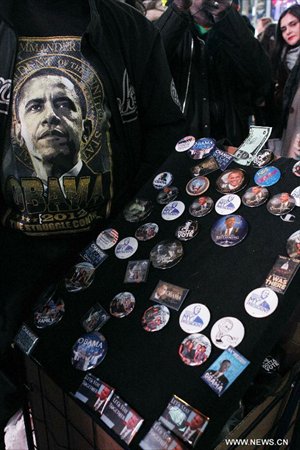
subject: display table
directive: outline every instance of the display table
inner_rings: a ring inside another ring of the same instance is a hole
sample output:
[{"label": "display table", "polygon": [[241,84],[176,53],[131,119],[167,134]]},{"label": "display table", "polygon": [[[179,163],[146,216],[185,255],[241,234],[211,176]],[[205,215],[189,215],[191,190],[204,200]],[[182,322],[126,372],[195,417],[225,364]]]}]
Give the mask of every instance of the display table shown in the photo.
[{"label": "display table", "polygon": [[[86,450],[90,448],[107,449],[126,447],[101,421],[99,417],[70,395],[76,391],[86,374],[71,365],[71,350],[74,343],[85,332],[81,324],[82,316],[98,301],[108,312],[111,299],[120,292],[129,290],[135,297],[136,303],[132,314],[121,319],[111,317],[101,330],[108,342],[108,352],[102,363],[90,372],[116,389],[116,393],[144,418],[144,422],[129,448],[138,448],[138,444],[165,409],[172,395],[178,396],[211,418],[197,445],[199,449],[210,449],[225,423],[238,406],[239,401],[248,388],[262,361],[280,337],[300,297],[300,270],[296,275],[284,295],[278,294],[279,304],[274,313],[266,318],[256,319],[247,314],[244,308],[244,301],[249,292],[261,286],[279,254],[287,257],[286,241],[299,227],[300,212],[298,206],[292,211],[295,222],[286,222],[268,212],[265,205],[251,209],[242,204],[237,213],[248,222],[249,230],[245,239],[236,246],[227,248],[216,245],[210,237],[211,225],[220,217],[214,210],[206,216],[198,219],[200,231],[191,241],[183,242],[184,254],[182,260],[174,267],[164,270],[150,267],[147,283],[125,284],[124,277],[128,261],[115,258],[114,248],[107,251],[108,257],[96,270],[95,280],[87,290],[72,294],[61,290],[66,310],[62,320],[57,325],[38,331],[29,317],[27,324],[39,337],[38,343],[30,356],[25,358],[28,372],[27,382],[32,388],[31,396],[34,424],[37,433],[38,449],[66,448]],[[205,304],[210,309],[211,319],[203,334],[209,337],[213,324],[223,316],[237,317],[245,326],[245,337],[236,349],[249,360],[250,365],[220,398],[201,380],[201,375],[223,351],[213,345],[211,355],[205,363],[196,367],[185,365],[178,355],[179,344],[187,335],[179,325],[180,312],[188,305],[196,302]],[[162,206],[155,201],[158,193],[150,180],[137,197],[153,200],[154,210],[143,222],[157,222],[159,231],[155,238],[141,243],[131,260],[148,259],[151,250],[160,240],[173,239],[176,228],[191,217],[187,209],[195,198],[186,193],[186,184],[192,178],[190,168],[197,163],[185,154],[174,152],[157,174],[165,169],[174,175],[173,185],[179,188],[178,200],[185,202],[186,208],[181,217],[171,222],[161,219]],[[189,289],[189,293],[179,311],[172,310],[169,322],[160,332],[148,333],[141,326],[142,313],[154,303],[149,299],[159,279]],[[295,160],[281,159],[272,164],[281,170],[281,179],[269,189],[271,195],[283,192],[290,192],[298,185],[300,179],[291,172]],[[121,217],[112,224],[119,233],[119,239],[133,235],[141,223],[130,223]],[[215,182],[221,171],[209,173],[210,186],[206,193],[215,201],[222,196],[215,188]],[[245,169],[249,177],[248,185],[238,195],[242,195],[247,188],[254,185],[253,176],[258,169],[250,167]]]}]

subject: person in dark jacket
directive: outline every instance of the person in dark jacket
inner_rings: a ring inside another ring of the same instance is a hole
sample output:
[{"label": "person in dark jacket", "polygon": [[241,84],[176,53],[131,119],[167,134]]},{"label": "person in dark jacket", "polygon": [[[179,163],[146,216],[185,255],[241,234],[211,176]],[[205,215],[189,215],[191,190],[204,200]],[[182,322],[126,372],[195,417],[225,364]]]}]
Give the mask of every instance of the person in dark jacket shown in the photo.
[{"label": "person in dark jacket", "polygon": [[[14,336],[32,305],[47,286],[61,278],[77,259],[80,251],[106,226],[108,218],[112,218],[120,212],[124,206],[167,157],[184,133],[185,124],[159,32],[140,12],[128,5],[112,0],[0,0],[0,97],[1,183],[0,202],[1,224],[0,228],[1,270],[5,277],[0,287],[0,359],[11,364],[7,354]],[[5,389],[6,371],[2,379],[0,370],[0,404],[5,405],[0,412],[0,423],[4,423],[12,413]],[[42,79],[41,75],[47,79],[57,81],[57,88],[49,84],[47,89],[31,89],[33,82],[24,80]],[[71,148],[81,153],[66,164],[66,157]],[[54,159],[57,170],[48,172],[42,169],[45,163],[53,165]]]},{"label": "person in dark jacket", "polygon": [[174,0],[167,10],[156,23],[161,32],[177,90],[187,122],[189,133],[198,137],[212,137],[216,139],[228,138],[232,145],[239,146],[249,133],[249,117],[255,114],[258,105],[262,105],[265,97],[271,91],[271,72],[270,63],[259,43],[255,38],[236,9],[230,5],[230,0],[211,1],[205,0]]}]

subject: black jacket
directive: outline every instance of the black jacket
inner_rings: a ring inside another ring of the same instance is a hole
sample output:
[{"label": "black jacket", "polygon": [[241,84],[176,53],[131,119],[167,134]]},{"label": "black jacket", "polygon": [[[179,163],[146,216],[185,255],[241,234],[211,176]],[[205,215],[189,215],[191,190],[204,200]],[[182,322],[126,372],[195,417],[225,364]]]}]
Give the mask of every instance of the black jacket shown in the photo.
[{"label": "black jacket", "polygon": [[[86,31],[82,38],[82,53],[95,67],[100,66],[106,95],[111,113],[111,122],[113,134],[120,145],[113,146],[114,187],[115,197],[113,203],[115,212],[141,186],[174,148],[175,143],[184,135],[184,121],[179,109],[178,100],[158,30],[139,12],[125,4],[112,0],[89,0],[91,12],[91,19]],[[17,49],[17,37],[10,22],[13,12],[13,1],[0,0],[0,80],[8,86],[13,78],[15,57]],[[0,108],[0,138],[2,142],[7,124],[7,115],[2,113]],[[134,92],[128,91],[126,83],[126,73]],[[8,101],[5,107],[7,113],[10,107]],[[8,100],[9,94],[6,89],[5,94]]]},{"label": "black jacket", "polygon": [[161,32],[179,97],[184,109],[190,133],[200,137],[206,136],[218,139],[226,137],[230,140],[232,144],[238,146],[248,136],[249,126],[249,116],[255,114],[255,105],[268,94],[271,88],[271,73],[270,64],[260,44],[251,32],[238,12],[231,8],[223,19],[216,23],[210,31],[201,39],[189,13],[180,12],[174,7],[170,6],[156,23]]}]

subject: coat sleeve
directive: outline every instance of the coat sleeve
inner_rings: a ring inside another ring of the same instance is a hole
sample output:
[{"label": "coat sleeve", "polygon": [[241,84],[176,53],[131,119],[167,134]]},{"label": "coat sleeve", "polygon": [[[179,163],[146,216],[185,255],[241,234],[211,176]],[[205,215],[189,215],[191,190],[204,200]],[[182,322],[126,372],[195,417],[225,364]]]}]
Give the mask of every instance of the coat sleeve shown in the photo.
[{"label": "coat sleeve", "polygon": [[156,26],[160,31],[163,41],[164,46],[167,54],[168,59],[171,60],[177,49],[179,44],[182,40],[183,36],[185,32],[189,27],[191,23],[191,15],[187,12],[181,12],[177,10],[175,6],[171,5],[162,15],[155,23]]},{"label": "coat sleeve", "polygon": [[137,175],[136,180],[138,186],[142,177],[145,181],[162,163],[174,149],[175,145],[179,139],[185,136],[186,129],[185,120],[181,112],[181,107],[173,79],[168,64],[166,55],[159,32],[153,43],[152,50],[144,67],[144,72],[141,77],[142,81],[139,91],[139,113],[141,125],[142,144],[141,167]]},{"label": "coat sleeve", "polygon": [[235,80],[238,90],[246,89],[252,91],[256,97],[268,95],[271,91],[272,86],[271,65],[268,57],[264,51],[260,43],[254,36],[239,13],[231,8],[223,19],[215,24],[209,35],[207,43],[207,48],[210,55],[218,65],[218,60],[227,60],[228,63],[227,68],[231,68],[230,73],[234,74]]}]

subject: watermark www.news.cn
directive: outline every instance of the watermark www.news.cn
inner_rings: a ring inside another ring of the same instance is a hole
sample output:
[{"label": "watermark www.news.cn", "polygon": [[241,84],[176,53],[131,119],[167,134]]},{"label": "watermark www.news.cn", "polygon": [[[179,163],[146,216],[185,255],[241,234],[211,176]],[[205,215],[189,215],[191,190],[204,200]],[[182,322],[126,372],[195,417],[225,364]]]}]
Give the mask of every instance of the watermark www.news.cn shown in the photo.
[{"label": "watermark www.news.cn", "polygon": [[290,440],[286,439],[261,439],[245,438],[243,439],[225,439],[224,441],[226,445],[231,446],[238,446],[238,448],[241,448],[241,446],[246,446],[250,445],[259,446],[288,446]]}]

